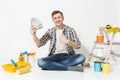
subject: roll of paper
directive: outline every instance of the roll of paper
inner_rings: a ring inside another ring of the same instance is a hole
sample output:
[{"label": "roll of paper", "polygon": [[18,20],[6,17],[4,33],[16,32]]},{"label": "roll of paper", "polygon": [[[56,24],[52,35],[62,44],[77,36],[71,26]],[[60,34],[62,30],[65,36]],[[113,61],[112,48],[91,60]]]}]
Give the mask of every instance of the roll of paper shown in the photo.
[{"label": "roll of paper", "polygon": [[32,68],[28,67],[23,67],[25,68],[21,68],[17,70],[17,74],[22,75],[20,74],[24,74],[30,72],[30,69]]}]

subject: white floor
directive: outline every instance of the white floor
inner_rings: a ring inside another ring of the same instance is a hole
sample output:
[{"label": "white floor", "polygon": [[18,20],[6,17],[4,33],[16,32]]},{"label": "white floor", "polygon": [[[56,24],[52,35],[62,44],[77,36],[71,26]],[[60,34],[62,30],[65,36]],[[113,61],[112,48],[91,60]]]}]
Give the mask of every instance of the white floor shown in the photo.
[{"label": "white floor", "polygon": [[[18,75],[17,73],[13,73],[5,72],[1,66],[0,69],[0,76],[1,80],[120,80],[120,63],[119,61],[113,64],[111,64],[111,69],[110,73],[94,72],[93,62],[92,64],[91,62],[91,66],[92,67],[88,68],[83,69],[86,71],[82,72],[68,71],[44,71],[39,68],[38,67],[36,63],[34,65],[30,73],[22,74],[24,75]],[[7,61],[2,61],[1,59],[0,64],[1,65]]]}]

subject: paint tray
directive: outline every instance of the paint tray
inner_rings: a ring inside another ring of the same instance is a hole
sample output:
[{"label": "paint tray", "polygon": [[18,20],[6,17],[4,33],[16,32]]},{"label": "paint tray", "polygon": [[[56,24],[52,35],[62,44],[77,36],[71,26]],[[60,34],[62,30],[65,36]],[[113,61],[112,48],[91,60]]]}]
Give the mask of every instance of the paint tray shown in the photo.
[{"label": "paint tray", "polygon": [[31,67],[30,63],[26,62],[16,62],[18,65],[16,68],[12,63],[8,64],[3,64],[2,66],[4,70],[5,71],[14,73],[15,72],[17,71],[15,70],[25,67],[30,66]]}]

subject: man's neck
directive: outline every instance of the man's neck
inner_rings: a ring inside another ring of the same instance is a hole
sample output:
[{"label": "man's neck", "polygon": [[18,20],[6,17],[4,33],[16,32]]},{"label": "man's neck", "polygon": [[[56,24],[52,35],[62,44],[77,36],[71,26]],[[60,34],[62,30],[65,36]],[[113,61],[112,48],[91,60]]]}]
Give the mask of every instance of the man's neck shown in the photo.
[{"label": "man's neck", "polygon": [[60,29],[64,29],[64,25],[59,25],[61,26],[57,26],[58,31]]}]

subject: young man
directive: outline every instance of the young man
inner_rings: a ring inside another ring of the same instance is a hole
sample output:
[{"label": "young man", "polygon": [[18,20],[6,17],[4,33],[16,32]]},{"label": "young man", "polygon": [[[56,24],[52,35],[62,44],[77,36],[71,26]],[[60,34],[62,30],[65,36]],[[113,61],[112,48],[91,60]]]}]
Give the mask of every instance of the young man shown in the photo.
[{"label": "young man", "polygon": [[31,31],[34,41],[38,47],[40,47],[46,44],[47,41],[50,40],[50,44],[49,51],[50,52],[48,56],[44,58],[38,60],[38,66],[42,68],[44,70],[59,70],[74,71],[78,71],[82,72],[84,71],[82,67],[81,66],[77,66],[75,65],[82,64],[85,60],[85,56],[82,54],[75,54],[74,48],[79,49],[81,44],[78,38],[77,37],[76,33],[74,29],[68,26],[67,26],[63,23],[64,19],[63,13],[61,11],[55,10],[57,11],[53,11],[51,15],[52,17],[52,21],[54,22],[55,26],[53,28],[49,29],[48,30],[39,40],[38,37],[36,35],[36,28],[32,27],[31,26]]}]

